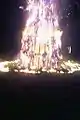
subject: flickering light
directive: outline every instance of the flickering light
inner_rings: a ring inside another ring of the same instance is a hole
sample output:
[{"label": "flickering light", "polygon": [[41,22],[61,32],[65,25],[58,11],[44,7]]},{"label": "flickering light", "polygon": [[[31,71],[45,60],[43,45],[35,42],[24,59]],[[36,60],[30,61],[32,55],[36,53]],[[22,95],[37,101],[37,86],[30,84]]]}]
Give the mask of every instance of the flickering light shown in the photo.
[{"label": "flickering light", "polygon": [[[29,17],[26,22],[25,30],[23,32],[23,36],[21,42],[22,40],[22,47],[21,51],[22,53],[21,55],[22,62],[23,60],[22,65],[23,63],[25,67],[29,65],[30,65],[31,70],[35,65],[37,69],[42,67],[43,69],[45,68],[47,69],[49,65],[53,67],[55,66],[57,67],[58,58],[59,59],[61,58],[59,53],[61,48],[61,39],[62,31],[59,30],[58,16],[57,11],[57,6],[56,2],[52,1],[46,2],[43,0],[38,1],[34,0],[29,0],[29,3],[27,9],[29,12]],[[26,56],[24,57],[22,57],[22,56]],[[51,62],[55,61],[54,62],[54,63]],[[52,65],[53,63],[54,65],[54,66]],[[34,41],[33,39],[34,36]],[[33,59],[32,57],[33,55]],[[28,56],[28,60],[27,58]],[[36,66],[35,64],[36,62]],[[27,61],[29,62],[26,62]]]},{"label": "flickering light", "polygon": [[[33,74],[44,72],[51,73],[57,72],[58,73],[66,73],[64,72],[72,73],[76,71],[80,71],[80,64],[76,63],[72,61],[65,61],[63,60],[63,56],[61,52],[62,45],[61,38],[63,31],[60,30],[59,26],[58,15],[57,6],[57,2],[53,0],[33,0],[29,0],[28,3],[28,5],[26,9],[24,10],[24,7],[23,6],[19,6],[19,8],[25,11],[26,10],[28,11],[29,15],[28,20],[27,18],[25,28],[22,35],[21,44],[21,49],[18,57],[17,60],[0,62],[0,71],[4,72],[8,72],[11,70],[10,67],[13,67],[15,72],[19,72]],[[68,47],[69,53],[71,53],[71,47]],[[15,62],[18,68],[17,70],[15,67]],[[68,15],[70,15],[69,13]]]}]

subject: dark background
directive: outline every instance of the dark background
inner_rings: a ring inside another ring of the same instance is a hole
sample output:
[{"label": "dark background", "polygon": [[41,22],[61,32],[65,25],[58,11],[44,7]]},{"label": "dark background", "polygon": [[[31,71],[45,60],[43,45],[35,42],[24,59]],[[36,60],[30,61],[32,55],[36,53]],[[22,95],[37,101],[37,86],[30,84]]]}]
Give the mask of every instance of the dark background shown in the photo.
[{"label": "dark background", "polygon": [[[22,35],[22,31],[25,25],[26,17],[27,17],[27,13],[19,9],[20,4],[21,5],[25,7],[24,8],[26,7],[26,3],[25,0],[7,0],[5,1],[1,1],[0,6],[0,57],[4,57],[2,58],[7,59],[7,58],[11,59],[15,56],[16,56],[20,49],[20,42]],[[80,1],[78,0],[69,0],[63,1],[65,0],[61,0],[59,1],[60,7],[60,24],[61,28],[64,32],[63,37],[62,35],[63,50],[66,51],[65,46],[70,45],[72,46],[72,54],[73,58],[78,59],[80,59],[80,52],[79,54],[80,48],[80,16]]]},{"label": "dark background", "polygon": [[24,27],[25,23],[25,14],[27,13],[23,13],[23,11],[19,9],[20,4],[21,5],[24,5],[25,7],[25,3],[24,0],[7,0],[9,1],[5,0],[7,1],[2,1],[0,5],[0,31],[1,29],[0,36],[0,53],[1,57],[5,58],[3,59],[9,59],[7,58],[11,59],[19,52],[20,48],[20,42],[22,35],[22,31]]}]

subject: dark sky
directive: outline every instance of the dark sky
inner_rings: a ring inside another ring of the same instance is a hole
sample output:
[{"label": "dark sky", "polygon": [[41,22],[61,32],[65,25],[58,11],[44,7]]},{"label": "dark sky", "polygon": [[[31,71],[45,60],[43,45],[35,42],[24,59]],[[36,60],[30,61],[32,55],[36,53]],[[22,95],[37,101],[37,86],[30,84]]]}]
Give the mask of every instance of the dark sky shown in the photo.
[{"label": "dark sky", "polygon": [[16,0],[6,0],[8,1],[3,2],[5,1],[1,2],[0,7],[0,30],[1,30],[0,35],[0,55],[4,57],[6,56],[6,55],[11,57],[11,58],[17,54],[20,48],[20,44],[18,43],[20,43],[21,35],[22,28],[24,27],[25,21],[24,23],[25,14],[22,14],[24,13],[20,10],[19,9],[19,5],[22,4],[20,5],[24,4],[24,1]]},{"label": "dark sky", "polygon": [[[5,1],[1,1],[0,6],[0,54],[1,58],[3,55],[6,59],[6,56],[9,56],[11,58],[15,56],[19,51],[20,49],[20,45],[21,33],[23,28],[25,24],[26,13],[25,13],[18,8],[20,4],[21,5],[27,6],[26,5],[24,1],[25,0],[7,0],[4,2]],[[80,26],[80,4],[79,0],[61,0],[61,11],[62,17],[60,18],[60,22],[61,28],[62,28],[64,32],[63,36],[62,40],[63,39],[64,46],[71,45],[72,45],[73,54],[72,55],[76,58],[80,58]]]}]

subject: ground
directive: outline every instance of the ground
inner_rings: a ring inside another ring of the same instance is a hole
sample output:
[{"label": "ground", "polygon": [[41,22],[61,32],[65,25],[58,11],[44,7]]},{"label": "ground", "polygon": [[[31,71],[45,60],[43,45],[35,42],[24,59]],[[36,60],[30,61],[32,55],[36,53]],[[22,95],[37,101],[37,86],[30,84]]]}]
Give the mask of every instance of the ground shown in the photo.
[{"label": "ground", "polygon": [[68,74],[62,75],[55,75],[57,74],[50,76],[52,75],[44,75],[24,76],[20,74],[10,73],[3,73],[1,74],[0,75],[0,106],[2,111],[6,111],[8,110],[11,112],[21,112],[26,111],[26,113],[27,113],[34,116],[39,115],[41,119],[42,118],[42,114],[44,114],[46,118],[48,114],[54,114],[52,113],[58,114],[64,116],[64,120],[65,118],[67,119],[69,115],[70,114],[75,115],[72,113],[79,113],[80,103],[80,83],[79,78],[80,80],[80,76],[79,74],[71,75],[66,75]]}]

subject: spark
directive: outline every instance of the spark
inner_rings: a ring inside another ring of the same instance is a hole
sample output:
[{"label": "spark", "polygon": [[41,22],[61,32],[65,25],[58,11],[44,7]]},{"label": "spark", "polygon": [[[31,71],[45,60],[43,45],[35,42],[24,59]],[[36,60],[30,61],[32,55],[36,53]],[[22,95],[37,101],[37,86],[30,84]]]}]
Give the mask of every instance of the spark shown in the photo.
[{"label": "spark", "polygon": [[68,49],[70,55],[72,51],[72,47],[70,45],[68,48]]},{"label": "spark", "polygon": [[23,10],[25,8],[22,6],[18,6],[20,7],[18,8]]}]

